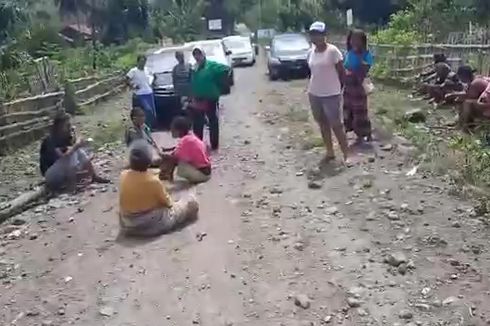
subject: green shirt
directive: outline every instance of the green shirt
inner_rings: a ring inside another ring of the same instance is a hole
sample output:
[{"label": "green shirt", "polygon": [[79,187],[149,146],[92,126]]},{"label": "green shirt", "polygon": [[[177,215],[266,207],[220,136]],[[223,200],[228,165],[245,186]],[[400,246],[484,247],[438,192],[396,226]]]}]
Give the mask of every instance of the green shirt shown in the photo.
[{"label": "green shirt", "polygon": [[195,97],[210,100],[216,100],[220,97],[221,93],[221,85],[227,76],[230,68],[228,66],[212,61],[206,60],[203,66],[199,67],[194,72],[192,76],[191,86],[192,94]]}]

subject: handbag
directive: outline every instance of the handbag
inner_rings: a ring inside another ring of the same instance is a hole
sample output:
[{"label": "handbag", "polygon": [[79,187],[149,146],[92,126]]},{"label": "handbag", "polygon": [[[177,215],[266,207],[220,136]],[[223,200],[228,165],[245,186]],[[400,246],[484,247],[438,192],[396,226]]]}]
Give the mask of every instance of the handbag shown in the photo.
[{"label": "handbag", "polygon": [[366,77],[364,80],[362,85],[367,95],[373,94],[372,93],[375,91],[375,87],[371,79],[372,78]]}]

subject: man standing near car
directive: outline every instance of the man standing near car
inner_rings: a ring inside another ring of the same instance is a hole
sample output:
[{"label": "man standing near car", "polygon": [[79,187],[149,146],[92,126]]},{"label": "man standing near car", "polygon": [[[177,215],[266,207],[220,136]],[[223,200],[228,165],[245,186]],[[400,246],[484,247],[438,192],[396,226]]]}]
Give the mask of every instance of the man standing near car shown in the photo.
[{"label": "man standing near car", "polygon": [[183,51],[178,51],[175,53],[175,57],[178,63],[174,67],[172,71],[172,77],[175,94],[179,97],[180,102],[183,106],[186,103],[191,92],[191,82],[192,72],[191,65],[185,61],[185,57]]},{"label": "man standing near car", "polygon": [[213,61],[207,60],[204,50],[200,47],[194,47],[192,54],[196,62],[196,67],[192,75],[191,86],[191,91],[192,101],[191,106],[194,134],[203,140],[203,133],[206,117],[208,118],[210,133],[210,137],[211,149],[216,150],[219,146],[219,129],[218,108],[219,98],[222,93],[222,88],[224,81],[228,82],[228,77],[231,69],[227,66]]},{"label": "man standing near car", "polygon": [[137,105],[143,108],[146,116],[146,125],[153,129],[155,123],[156,115],[155,101],[152,87],[154,80],[154,75],[145,67],[146,63],[146,57],[143,55],[139,55],[137,59],[137,66],[131,69],[126,76],[128,83],[133,90],[133,106]]}]

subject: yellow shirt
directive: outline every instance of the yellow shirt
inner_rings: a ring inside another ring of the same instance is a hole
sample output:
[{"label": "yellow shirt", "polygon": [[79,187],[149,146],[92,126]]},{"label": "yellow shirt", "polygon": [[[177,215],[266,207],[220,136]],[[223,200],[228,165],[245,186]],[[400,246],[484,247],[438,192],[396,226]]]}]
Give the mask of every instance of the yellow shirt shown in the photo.
[{"label": "yellow shirt", "polygon": [[124,214],[130,214],[148,212],[154,209],[168,207],[168,208],[172,207],[172,201],[163,183],[159,180],[158,176],[149,171],[141,172],[130,170],[126,170],[121,173],[120,180],[119,198],[120,206],[120,212]]}]

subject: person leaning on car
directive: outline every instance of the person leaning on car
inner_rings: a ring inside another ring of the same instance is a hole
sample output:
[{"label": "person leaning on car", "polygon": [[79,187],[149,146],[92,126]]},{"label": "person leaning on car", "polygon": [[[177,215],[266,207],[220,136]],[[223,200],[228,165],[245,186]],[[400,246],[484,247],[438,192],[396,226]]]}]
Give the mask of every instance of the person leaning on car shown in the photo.
[{"label": "person leaning on car", "polygon": [[191,86],[191,94],[192,98],[191,109],[191,114],[193,122],[193,129],[196,136],[203,140],[203,131],[205,123],[206,116],[209,123],[211,148],[215,151],[219,146],[219,122],[217,109],[218,109],[219,98],[222,94],[222,89],[224,81],[228,79],[230,68],[227,66],[207,59],[204,50],[199,47],[194,47],[192,54],[196,61],[196,66],[192,75]]}]

